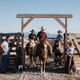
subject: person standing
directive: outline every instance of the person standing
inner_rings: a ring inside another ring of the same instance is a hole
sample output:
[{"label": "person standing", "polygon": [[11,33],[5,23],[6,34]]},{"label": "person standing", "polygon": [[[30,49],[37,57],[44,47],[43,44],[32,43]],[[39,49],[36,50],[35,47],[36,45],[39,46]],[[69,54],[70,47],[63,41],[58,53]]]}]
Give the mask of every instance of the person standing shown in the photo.
[{"label": "person standing", "polygon": [[9,50],[9,46],[10,36],[8,36],[7,35],[6,40],[3,41],[1,45],[0,45],[3,51],[2,56],[2,71],[0,72],[5,73],[6,73],[6,70],[9,63],[9,54],[8,56]]},{"label": "person standing", "polygon": [[73,44],[70,40],[69,45],[67,49],[67,60],[68,58],[67,62],[68,60],[68,65],[69,73],[71,73],[72,68],[74,64],[73,53],[74,55],[74,50],[75,50],[73,46]]},{"label": "person standing", "polygon": [[23,68],[22,55],[22,47],[20,43],[19,43],[17,48],[16,49],[16,56],[17,54],[16,59],[18,64],[17,65],[17,72],[22,72]]}]

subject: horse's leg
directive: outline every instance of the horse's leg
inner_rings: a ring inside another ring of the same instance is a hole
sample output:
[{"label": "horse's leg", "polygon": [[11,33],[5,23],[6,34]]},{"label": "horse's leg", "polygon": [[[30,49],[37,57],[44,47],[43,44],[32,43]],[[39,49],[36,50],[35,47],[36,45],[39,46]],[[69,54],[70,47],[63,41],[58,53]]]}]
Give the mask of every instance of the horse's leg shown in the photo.
[{"label": "horse's leg", "polygon": [[31,61],[32,66],[36,67],[35,58],[36,57],[32,56]]},{"label": "horse's leg", "polygon": [[55,62],[55,66],[57,66],[57,56],[55,52],[55,59],[54,57]]},{"label": "horse's leg", "polygon": [[31,68],[33,64],[32,65],[33,61],[32,58],[33,60],[33,58],[30,54],[30,64]]},{"label": "horse's leg", "polygon": [[44,73],[45,75],[45,71],[46,59],[43,61],[43,67]]},{"label": "horse's leg", "polygon": [[40,60],[41,68],[41,75],[43,70],[42,65],[42,60]]},{"label": "horse's leg", "polygon": [[33,56],[33,66],[36,67],[36,57]]}]

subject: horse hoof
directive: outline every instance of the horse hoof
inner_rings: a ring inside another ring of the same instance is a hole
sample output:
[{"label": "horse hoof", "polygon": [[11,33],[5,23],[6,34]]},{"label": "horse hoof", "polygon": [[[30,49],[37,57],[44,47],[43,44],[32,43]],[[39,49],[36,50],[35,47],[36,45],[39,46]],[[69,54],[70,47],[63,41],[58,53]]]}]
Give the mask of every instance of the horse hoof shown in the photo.
[{"label": "horse hoof", "polygon": [[44,70],[44,74],[45,76],[45,72]]},{"label": "horse hoof", "polygon": [[40,73],[43,74],[43,72]]}]

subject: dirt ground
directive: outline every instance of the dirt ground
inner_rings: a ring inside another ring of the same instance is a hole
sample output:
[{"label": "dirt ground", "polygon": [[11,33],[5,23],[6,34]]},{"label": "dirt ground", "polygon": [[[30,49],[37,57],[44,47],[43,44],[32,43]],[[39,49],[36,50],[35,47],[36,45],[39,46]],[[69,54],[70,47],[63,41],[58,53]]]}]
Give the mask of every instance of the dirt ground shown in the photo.
[{"label": "dirt ground", "polygon": [[64,68],[62,67],[55,67],[54,65],[53,58],[48,58],[46,66],[46,71],[45,75],[40,73],[40,65],[38,61],[37,66],[36,68],[32,68],[28,67],[29,63],[28,64],[28,59],[26,63],[27,65],[25,69],[22,73],[15,73],[15,70],[14,69],[10,70],[5,74],[0,74],[0,80],[80,80],[80,71],[76,71],[78,72],[72,74],[72,75],[67,74],[64,72]]},{"label": "dirt ground", "polygon": [[[34,69],[30,70],[27,70],[22,73],[10,73],[4,74],[0,74],[0,80],[80,80],[80,75],[79,74],[75,74],[71,75],[62,73],[48,72],[45,73],[45,75],[39,73],[41,72],[37,71],[35,70],[37,69],[32,70]],[[79,71],[79,73],[80,73],[80,72]]]}]

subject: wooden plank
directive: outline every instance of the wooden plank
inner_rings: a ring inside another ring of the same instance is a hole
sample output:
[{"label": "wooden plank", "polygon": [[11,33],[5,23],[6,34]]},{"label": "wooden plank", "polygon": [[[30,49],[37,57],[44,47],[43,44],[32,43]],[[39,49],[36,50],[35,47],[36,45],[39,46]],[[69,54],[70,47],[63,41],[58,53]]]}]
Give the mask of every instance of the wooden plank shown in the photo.
[{"label": "wooden plank", "polygon": [[0,33],[0,35],[5,36],[13,36],[19,34],[21,35],[21,33]]},{"label": "wooden plank", "polygon": [[54,17],[63,18],[72,18],[72,15],[70,14],[17,14],[16,17],[19,18],[56,18]]},{"label": "wooden plank", "polygon": [[[14,39],[10,39],[10,41],[11,43]],[[1,42],[5,40],[6,39],[2,39],[2,41]],[[16,43],[17,39],[15,39],[15,41]],[[18,41],[23,41],[21,39]]]},{"label": "wooden plank", "polygon": [[14,44],[17,34],[14,38],[13,43],[12,41],[12,45],[9,50],[9,56],[10,54],[10,53]]},{"label": "wooden plank", "polygon": [[69,33],[69,35],[78,36],[80,36],[80,33]]},{"label": "wooden plank", "polygon": [[9,52],[16,52],[16,50],[12,50]]},{"label": "wooden plank", "polygon": [[80,53],[80,48],[79,50],[78,44],[74,38],[73,41],[78,53]]},{"label": "wooden plank", "polygon": [[33,18],[31,18],[24,24],[23,25],[23,29],[31,22]]},{"label": "wooden plank", "polygon": [[55,17],[54,19],[65,29],[67,29],[65,26],[65,25],[59,18]]}]

